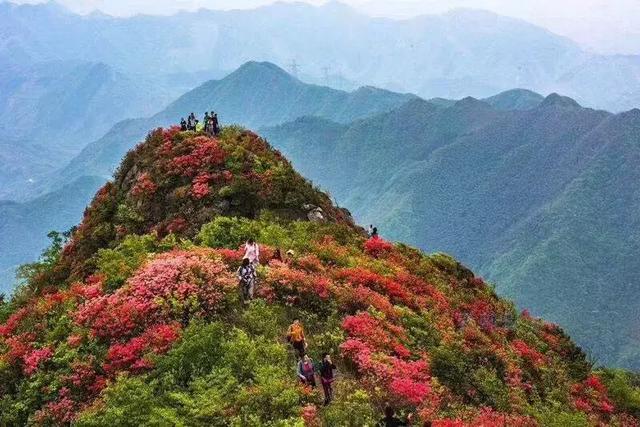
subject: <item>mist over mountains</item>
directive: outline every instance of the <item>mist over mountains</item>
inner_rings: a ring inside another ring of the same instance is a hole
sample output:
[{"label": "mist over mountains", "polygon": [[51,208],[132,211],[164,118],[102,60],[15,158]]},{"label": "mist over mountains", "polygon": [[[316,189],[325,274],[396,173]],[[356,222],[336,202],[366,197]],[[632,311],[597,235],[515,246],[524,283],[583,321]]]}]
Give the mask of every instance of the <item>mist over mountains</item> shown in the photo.
[{"label": "mist over mountains", "polygon": [[48,61],[48,62],[0,67],[0,130],[3,136],[0,152],[0,198],[27,200],[31,186],[41,180],[47,174],[59,169],[81,150],[87,143],[100,137],[116,123],[124,119],[152,114],[190,87],[176,81],[166,82],[128,76],[103,63],[94,63],[70,61]]},{"label": "mist over mountains", "polygon": [[52,3],[35,6],[0,3],[0,18],[6,27],[0,35],[0,55],[4,61],[17,62],[52,60],[87,60],[106,63],[127,74],[152,75],[201,72],[206,70],[229,71],[250,60],[266,60],[285,66],[296,60],[303,74],[318,82],[325,82],[325,76],[338,76],[347,81],[430,97],[460,98],[465,96],[486,97],[518,86],[544,94],[556,92],[571,96],[583,105],[615,111],[627,110],[640,104],[639,56],[605,56],[589,54],[574,42],[522,21],[476,10],[459,10],[436,16],[423,16],[406,20],[370,18],[338,2],[332,2],[320,7],[297,3],[278,3],[252,10],[232,11],[203,11],[167,16],[137,16],[130,18],[115,18],[100,14],[77,16]]}]

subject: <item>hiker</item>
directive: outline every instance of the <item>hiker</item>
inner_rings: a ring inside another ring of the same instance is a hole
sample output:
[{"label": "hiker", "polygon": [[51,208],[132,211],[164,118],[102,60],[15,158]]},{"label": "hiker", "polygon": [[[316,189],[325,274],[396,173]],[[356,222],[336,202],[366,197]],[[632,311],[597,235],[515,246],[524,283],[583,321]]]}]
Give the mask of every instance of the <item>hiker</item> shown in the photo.
[{"label": "hiker", "polygon": [[316,384],[315,377],[315,370],[312,359],[308,355],[304,355],[298,362],[297,371],[298,376],[302,382],[304,384],[313,388],[315,388]]},{"label": "hiker", "polygon": [[333,398],[333,393],[334,371],[336,367],[333,363],[329,354],[325,353],[322,360],[320,367],[320,379],[323,389],[325,398],[324,403],[325,406],[329,405]]},{"label": "hiker", "polygon": [[374,227],[372,233],[371,238],[376,239],[380,238],[379,237],[378,231],[377,227]]},{"label": "hiker", "polygon": [[370,239],[373,235],[374,229],[373,225],[370,225],[368,231],[368,236]]},{"label": "hiker", "polygon": [[307,346],[304,333],[304,328],[299,319],[294,319],[293,324],[289,327],[287,335],[287,339],[291,344],[296,351],[299,357],[301,358],[305,355]]},{"label": "hiker", "polygon": [[217,113],[214,113],[212,119],[212,130],[214,135],[216,136],[220,133],[219,124]]},{"label": "hiker", "polygon": [[251,262],[251,263],[255,265],[259,264],[259,247],[253,238],[249,238],[245,245],[245,251],[244,258],[248,258]]},{"label": "hiker", "polygon": [[210,117],[208,112],[205,112],[203,121],[205,134],[206,133],[209,134],[210,124]]},{"label": "hiker", "polygon": [[286,258],[285,256],[284,262],[289,265],[293,262],[295,253],[293,250],[289,249],[286,253]]},{"label": "hiker", "polygon": [[256,278],[256,271],[254,266],[248,258],[244,258],[241,265],[237,271],[237,274],[242,293],[243,301],[246,303],[253,299],[254,295]]},{"label": "hiker", "polygon": [[187,121],[182,116],[180,123],[181,131],[187,131]]},{"label": "hiker", "polygon": [[400,418],[395,417],[395,410],[390,406],[385,407],[385,416],[380,423],[380,427],[405,427],[408,425],[399,419]]}]

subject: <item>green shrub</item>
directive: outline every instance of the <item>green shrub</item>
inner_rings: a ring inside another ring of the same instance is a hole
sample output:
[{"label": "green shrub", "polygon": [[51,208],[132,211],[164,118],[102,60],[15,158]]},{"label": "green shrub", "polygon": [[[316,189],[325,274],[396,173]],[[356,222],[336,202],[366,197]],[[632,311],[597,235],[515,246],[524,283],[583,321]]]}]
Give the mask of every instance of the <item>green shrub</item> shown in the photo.
[{"label": "green shrub", "polygon": [[547,427],[588,427],[592,425],[589,421],[587,414],[576,412],[566,412],[559,409],[549,408],[544,408],[535,412],[535,418],[539,421],[540,425]]},{"label": "green shrub", "polygon": [[223,359],[224,366],[229,367],[232,371],[235,377],[241,382],[246,382],[252,380],[259,367],[266,366],[280,366],[289,367],[288,351],[283,344],[262,338],[254,339],[250,337],[243,331],[235,328],[230,334],[229,339],[222,345]]},{"label": "green shrub", "polygon": [[220,368],[215,370],[206,376],[195,380],[191,385],[188,392],[172,393],[171,398],[176,404],[182,406],[181,413],[186,425],[208,427],[224,427],[229,425],[228,414],[240,387],[229,369]]},{"label": "green shrub", "polygon": [[210,247],[218,248],[222,247],[236,249],[250,237],[258,238],[259,228],[256,222],[244,218],[230,217],[224,217],[220,216],[215,218],[212,222],[204,225],[201,230],[196,239],[204,245]]},{"label": "green shrub", "polygon": [[497,375],[495,370],[483,367],[482,367],[473,373],[473,383],[478,393],[477,398],[482,405],[491,407],[501,411],[508,411],[510,407],[509,402],[509,392],[508,388],[504,383]]},{"label": "green shrub", "polygon": [[454,349],[446,347],[437,347],[432,354],[432,373],[441,383],[449,388],[455,393],[461,395],[465,395],[470,386],[470,376],[471,368],[466,357],[462,349]]},{"label": "green shrub", "polygon": [[218,323],[208,324],[197,322],[188,326],[184,331],[180,342],[176,345],[163,357],[158,360],[156,373],[166,379],[168,375],[173,383],[185,386],[197,378],[207,375],[212,372],[215,367],[219,365],[222,358],[222,347],[224,340],[224,326]]},{"label": "green shrub", "polygon": [[164,427],[185,425],[178,417],[176,410],[164,405],[162,400],[156,394],[153,387],[146,381],[146,377],[133,377],[121,376],[103,392],[103,404],[99,404],[83,413],[74,424],[80,427],[104,427],[121,426],[125,427],[150,426]]},{"label": "green shrub", "polygon": [[336,399],[322,413],[323,424],[328,427],[332,426],[351,427],[368,427],[377,425],[378,417],[369,396],[366,391],[357,388],[357,384],[351,381],[344,380],[337,383],[335,387]]},{"label": "green shrub", "polygon": [[157,244],[156,236],[150,235],[141,236],[135,235],[129,235],[114,249],[102,249],[98,251],[96,263],[99,271],[106,276],[106,284],[108,289],[113,290],[121,286],[156,248]]},{"label": "green shrub", "polygon": [[267,425],[282,420],[294,420],[300,418],[300,406],[303,398],[300,390],[296,385],[296,380],[290,370],[280,367],[265,365],[256,368],[255,375],[252,387],[243,389],[238,395],[238,404],[241,409],[241,420],[259,419],[261,425]]},{"label": "green shrub", "polygon": [[636,417],[640,417],[640,378],[638,374],[629,373],[621,370],[606,369],[600,373],[608,389],[611,398],[616,407],[620,410],[628,413]]},{"label": "green shrub", "polygon": [[268,304],[263,300],[255,300],[250,305],[242,314],[241,319],[241,325],[244,330],[253,336],[261,336],[267,339],[277,339],[281,337],[288,326],[284,311],[281,306]]}]

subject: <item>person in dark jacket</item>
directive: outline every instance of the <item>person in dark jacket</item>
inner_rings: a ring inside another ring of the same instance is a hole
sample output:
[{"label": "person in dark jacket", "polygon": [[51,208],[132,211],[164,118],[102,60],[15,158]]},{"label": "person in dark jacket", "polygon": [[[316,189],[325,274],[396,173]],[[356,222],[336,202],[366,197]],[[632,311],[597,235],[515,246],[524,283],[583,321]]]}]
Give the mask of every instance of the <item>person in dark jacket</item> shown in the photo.
[{"label": "person in dark jacket", "polygon": [[329,405],[333,398],[333,393],[334,371],[336,367],[333,363],[329,354],[325,353],[322,360],[320,367],[320,380],[323,387],[324,395],[325,396],[324,405]]},{"label": "person in dark jacket", "polygon": [[203,121],[204,129],[205,133],[210,134],[210,127],[211,123],[209,113],[207,112],[205,112]]},{"label": "person in dark jacket", "polygon": [[241,265],[237,271],[237,276],[239,280],[243,301],[247,303],[254,298],[254,294],[256,278],[256,271],[254,266],[248,258],[244,258]]},{"label": "person in dark jacket", "polygon": [[395,410],[390,406],[385,407],[385,416],[379,425],[382,427],[407,427],[407,424],[395,416]]},{"label": "person in dark jacket", "polygon": [[220,132],[219,125],[219,123],[217,113],[214,113],[212,119],[212,125],[213,134],[216,136],[218,136]]},{"label": "person in dark jacket", "polygon": [[183,118],[182,117],[180,123],[181,131],[187,131],[187,121]]},{"label": "person in dark jacket", "polygon": [[302,382],[304,384],[313,388],[315,388],[316,384],[315,379],[315,368],[313,362],[309,356],[305,354],[302,359],[298,362],[297,371],[298,376]]}]

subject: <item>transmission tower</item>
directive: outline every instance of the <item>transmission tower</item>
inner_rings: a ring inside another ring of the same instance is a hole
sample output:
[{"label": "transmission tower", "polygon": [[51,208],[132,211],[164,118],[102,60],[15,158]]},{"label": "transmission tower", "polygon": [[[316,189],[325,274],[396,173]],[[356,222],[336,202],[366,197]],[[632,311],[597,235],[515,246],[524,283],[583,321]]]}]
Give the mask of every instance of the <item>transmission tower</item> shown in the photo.
[{"label": "transmission tower", "polygon": [[330,67],[326,66],[325,66],[321,68],[321,69],[323,73],[323,76],[325,84],[328,84],[329,82],[329,75]]},{"label": "transmission tower", "polygon": [[289,66],[291,74],[295,77],[296,77],[297,79],[300,66],[295,59],[290,63],[290,65]]}]

